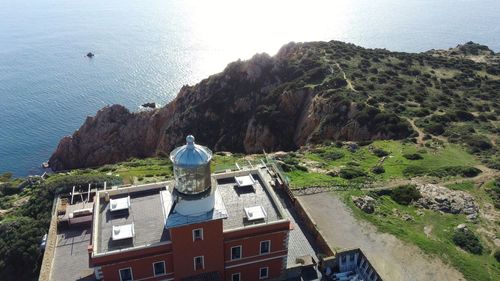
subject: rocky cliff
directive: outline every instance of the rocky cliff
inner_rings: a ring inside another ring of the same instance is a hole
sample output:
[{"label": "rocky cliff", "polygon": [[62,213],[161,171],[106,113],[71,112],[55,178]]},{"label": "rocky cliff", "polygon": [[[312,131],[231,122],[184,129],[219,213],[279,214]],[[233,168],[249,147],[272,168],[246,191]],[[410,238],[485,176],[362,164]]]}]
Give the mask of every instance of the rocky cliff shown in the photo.
[{"label": "rocky cliff", "polygon": [[[287,44],[273,57],[266,54],[259,54],[247,61],[237,61],[229,64],[223,72],[212,76],[193,86],[184,86],[175,99],[164,107],[144,112],[132,113],[122,106],[116,105],[103,108],[93,117],[88,117],[83,126],[72,135],[62,139],[49,161],[52,168],[56,170],[95,166],[125,160],[131,157],[144,157],[168,153],[173,148],[183,143],[186,134],[193,134],[203,144],[213,149],[248,153],[278,150],[291,150],[311,142],[321,142],[325,140],[348,140],[399,139],[411,136],[413,131],[407,121],[400,117],[402,109],[391,103],[388,97],[395,96],[394,91],[406,91],[405,99],[396,102],[403,105],[406,100],[416,103],[408,97],[415,85],[408,85],[403,75],[413,75],[406,70],[413,64],[426,64],[425,59],[435,61],[440,59],[430,54],[408,54],[366,49],[349,44],[333,41],[328,42],[294,43]],[[385,66],[372,69],[374,64]],[[408,66],[400,66],[401,62],[406,62]]]}]

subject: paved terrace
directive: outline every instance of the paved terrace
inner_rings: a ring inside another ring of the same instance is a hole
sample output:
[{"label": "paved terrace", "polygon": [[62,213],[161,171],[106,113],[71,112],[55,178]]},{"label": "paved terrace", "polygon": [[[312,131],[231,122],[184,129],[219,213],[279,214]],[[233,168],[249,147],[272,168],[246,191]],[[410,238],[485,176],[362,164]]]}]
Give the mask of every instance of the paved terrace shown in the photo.
[{"label": "paved terrace", "polygon": [[[123,192],[121,194],[109,196],[114,199],[130,196],[130,207],[128,211],[119,211],[117,213],[109,211],[110,203],[105,201],[103,197],[99,198],[97,207],[99,219],[97,229],[97,254],[117,250],[162,242],[170,239],[168,231],[164,229],[165,218],[160,197],[160,190],[164,188],[165,184],[157,184],[155,188],[141,191]],[[112,240],[112,227],[122,225],[134,223],[134,228],[135,236],[131,239],[126,239],[115,241]]]}]

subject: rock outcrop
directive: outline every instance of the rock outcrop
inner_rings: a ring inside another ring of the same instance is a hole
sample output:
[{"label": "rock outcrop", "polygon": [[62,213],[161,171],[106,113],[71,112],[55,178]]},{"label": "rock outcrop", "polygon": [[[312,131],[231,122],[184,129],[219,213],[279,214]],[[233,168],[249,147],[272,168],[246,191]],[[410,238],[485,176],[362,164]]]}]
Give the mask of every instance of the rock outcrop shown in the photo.
[{"label": "rock outcrop", "polygon": [[[255,55],[251,60],[230,63],[223,72],[212,76],[193,86],[183,86],[175,99],[165,106],[145,112],[132,113],[120,106],[114,105],[103,109],[94,117],[88,117],[83,126],[72,135],[62,139],[49,161],[51,167],[56,170],[96,166],[125,160],[131,157],[144,157],[169,153],[172,148],[181,144],[187,134],[194,134],[200,142],[214,150],[250,153],[265,151],[292,150],[308,143],[317,143],[326,140],[348,140],[399,139],[409,137],[413,132],[409,123],[393,112],[383,111],[359,101],[347,84],[340,70],[331,67],[335,65],[335,52],[349,54],[360,51],[371,52],[353,45],[333,41],[328,42],[294,43],[287,44],[273,57],[266,54]],[[330,65],[323,63],[325,52],[329,52]]]},{"label": "rock outcrop", "polygon": [[463,191],[456,191],[448,189],[448,188],[432,184],[424,184],[417,187],[422,197],[414,203],[415,205],[422,208],[430,209],[447,213],[458,214],[465,214],[474,218],[477,218],[479,208],[474,199],[470,194]]},{"label": "rock outcrop", "polygon": [[375,203],[376,203],[375,199],[367,195],[362,197],[352,196],[351,198],[355,205],[363,211],[370,214],[374,212],[375,208]]}]

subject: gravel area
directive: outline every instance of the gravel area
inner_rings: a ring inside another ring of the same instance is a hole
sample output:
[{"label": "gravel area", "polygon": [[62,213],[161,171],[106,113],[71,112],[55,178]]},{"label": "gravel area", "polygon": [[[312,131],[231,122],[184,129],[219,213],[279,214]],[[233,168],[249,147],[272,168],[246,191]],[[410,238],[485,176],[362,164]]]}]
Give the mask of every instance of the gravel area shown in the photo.
[{"label": "gravel area", "polygon": [[317,194],[297,197],[312,217],[330,245],[335,249],[348,248],[361,248],[372,264],[385,281],[414,280],[422,281],[443,280],[465,280],[460,272],[444,263],[438,258],[429,257],[417,247],[404,242],[392,235],[378,232],[375,227],[369,223],[356,220],[351,211],[335,194],[321,193]]}]

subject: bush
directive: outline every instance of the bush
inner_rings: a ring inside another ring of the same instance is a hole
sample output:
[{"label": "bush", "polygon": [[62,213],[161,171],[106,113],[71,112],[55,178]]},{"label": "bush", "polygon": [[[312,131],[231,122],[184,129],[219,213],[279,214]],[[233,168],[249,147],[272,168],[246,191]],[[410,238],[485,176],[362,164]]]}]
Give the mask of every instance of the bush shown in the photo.
[{"label": "bush", "polygon": [[388,152],[381,149],[373,149],[373,151],[372,151],[375,155],[379,157],[383,157],[389,155],[389,153]]},{"label": "bush", "polygon": [[6,172],[0,175],[0,181],[7,181],[12,179],[13,174],[10,172]]},{"label": "bush", "polygon": [[463,229],[456,229],[454,233],[452,238],[454,243],[458,246],[467,251],[474,254],[482,254],[483,248],[477,236],[471,231],[466,228],[461,228]]},{"label": "bush", "polygon": [[494,256],[497,262],[500,262],[500,250],[497,249],[494,254]]},{"label": "bush", "polygon": [[304,166],[300,165],[296,165],[295,168],[298,170],[306,172],[308,171],[308,168]]},{"label": "bush", "polygon": [[409,165],[403,169],[403,175],[407,177],[412,176],[419,176],[424,175],[429,171],[425,168],[420,166],[415,166]]},{"label": "bush", "polygon": [[326,160],[332,161],[340,159],[344,157],[344,153],[338,151],[334,151],[332,152],[325,152],[321,154],[321,157],[325,159]]},{"label": "bush", "polygon": [[410,154],[403,154],[403,157],[409,160],[419,160],[424,158],[419,154],[417,153],[412,153]]},{"label": "bush", "polygon": [[372,172],[376,174],[380,174],[385,173],[385,169],[381,166],[376,166],[372,168]]},{"label": "bush", "polygon": [[421,198],[421,195],[414,185],[404,185],[398,187],[393,190],[392,191],[390,195],[393,200],[398,203],[402,205],[409,205],[412,201],[416,201]]},{"label": "bush", "polygon": [[348,167],[341,169],[339,172],[339,176],[345,179],[352,179],[364,176],[366,176],[366,173],[361,169],[357,167]]},{"label": "bush", "polygon": [[408,166],[403,169],[403,176],[421,176],[425,175],[437,177],[457,176],[470,177],[474,177],[478,175],[478,174],[482,172],[481,170],[474,167],[466,166],[447,166],[434,169],[430,169],[419,166]]},{"label": "bush", "polygon": [[21,190],[16,186],[10,183],[3,183],[5,184],[0,184],[0,193],[4,194],[5,195],[13,195],[19,193],[20,193]]},{"label": "bush", "polygon": [[42,237],[47,230],[47,225],[34,219],[23,217],[19,217],[15,220],[11,220],[0,224],[0,273],[4,281],[15,280],[36,280],[40,264],[41,258],[43,254],[38,245]]}]

